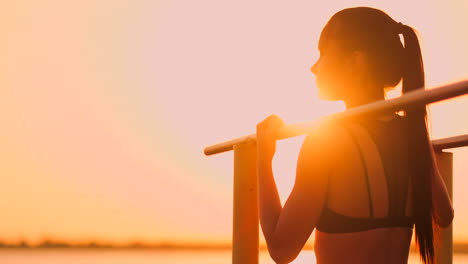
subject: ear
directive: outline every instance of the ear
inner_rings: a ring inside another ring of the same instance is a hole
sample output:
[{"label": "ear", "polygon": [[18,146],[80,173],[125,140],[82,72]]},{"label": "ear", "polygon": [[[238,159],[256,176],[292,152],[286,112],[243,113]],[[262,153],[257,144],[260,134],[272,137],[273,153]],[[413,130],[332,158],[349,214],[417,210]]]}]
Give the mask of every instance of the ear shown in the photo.
[{"label": "ear", "polygon": [[355,50],[357,51],[352,51],[349,55],[347,61],[347,66],[351,72],[351,73],[360,75],[363,74],[367,74],[368,72],[369,62],[367,53],[364,52],[359,50]]}]

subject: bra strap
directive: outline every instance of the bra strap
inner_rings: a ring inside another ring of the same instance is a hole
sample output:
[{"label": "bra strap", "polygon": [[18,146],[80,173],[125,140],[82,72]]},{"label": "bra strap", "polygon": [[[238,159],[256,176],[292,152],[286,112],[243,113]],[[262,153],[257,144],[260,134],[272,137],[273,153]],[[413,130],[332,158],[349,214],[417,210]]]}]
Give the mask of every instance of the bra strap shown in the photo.
[{"label": "bra strap", "polygon": [[370,185],[368,175],[368,171],[367,166],[365,162],[364,156],[361,149],[357,139],[353,133],[352,134],[352,129],[348,127],[346,127],[354,143],[357,148],[359,153],[362,166],[364,169],[366,184],[367,189],[368,193],[369,206],[369,210],[371,218],[374,218],[373,207],[371,193],[370,189]]}]

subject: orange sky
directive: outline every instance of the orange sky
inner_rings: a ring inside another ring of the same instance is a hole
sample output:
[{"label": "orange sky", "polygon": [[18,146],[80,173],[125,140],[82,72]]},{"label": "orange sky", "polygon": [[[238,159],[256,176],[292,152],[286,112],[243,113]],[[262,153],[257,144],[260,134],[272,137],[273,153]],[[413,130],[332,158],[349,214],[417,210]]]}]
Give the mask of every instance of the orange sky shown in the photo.
[{"label": "orange sky", "polygon": [[[276,113],[288,122],[306,121],[343,109],[342,104],[319,101],[315,94],[314,77],[308,70],[318,56],[316,45],[320,31],[330,16],[342,8],[359,5],[368,5],[383,9],[396,19],[414,27],[420,31],[428,87],[468,78],[468,36],[462,33],[467,22],[468,1],[327,1],[319,6],[313,1],[253,1],[241,0],[228,4],[213,0],[132,1],[128,0],[78,1],[73,2],[53,0],[37,1],[16,0],[0,4],[0,173],[2,181],[0,185],[0,240],[27,239],[31,241],[52,237],[76,240],[93,239],[121,242],[131,239],[154,241],[229,241],[232,222],[232,152],[206,158],[201,152],[204,146],[253,132],[256,123],[271,113]],[[434,139],[467,133],[468,96],[431,106]],[[456,150],[454,167],[455,239],[468,240],[468,211],[464,207],[468,202],[468,195],[464,189],[467,183],[468,148]],[[299,138],[280,142],[274,168],[283,200],[292,186],[297,150],[301,142]]]}]

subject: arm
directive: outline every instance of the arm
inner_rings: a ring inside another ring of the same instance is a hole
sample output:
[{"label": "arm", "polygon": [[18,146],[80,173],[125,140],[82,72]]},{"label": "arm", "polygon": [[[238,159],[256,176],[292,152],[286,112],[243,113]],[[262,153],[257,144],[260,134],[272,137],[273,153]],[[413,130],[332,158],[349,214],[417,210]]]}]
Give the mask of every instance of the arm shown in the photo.
[{"label": "arm", "polygon": [[330,157],[325,136],[327,133],[316,131],[309,134],[306,138],[301,149],[297,165],[295,186],[282,209],[272,170],[272,160],[275,150],[275,129],[282,125],[282,121],[274,120],[278,117],[270,117],[257,126],[257,160],[258,164],[260,221],[263,233],[265,237],[270,255],[278,263],[288,263],[294,260],[300,252],[316,225],[325,201],[328,175],[331,167]]},{"label": "arm", "polygon": [[442,227],[448,227],[451,223],[454,217],[454,212],[450,197],[440,172],[437,165],[437,162],[434,157],[434,172],[432,175],[432,193],[433,209],[433,213],[434,219],[437,224]]}]

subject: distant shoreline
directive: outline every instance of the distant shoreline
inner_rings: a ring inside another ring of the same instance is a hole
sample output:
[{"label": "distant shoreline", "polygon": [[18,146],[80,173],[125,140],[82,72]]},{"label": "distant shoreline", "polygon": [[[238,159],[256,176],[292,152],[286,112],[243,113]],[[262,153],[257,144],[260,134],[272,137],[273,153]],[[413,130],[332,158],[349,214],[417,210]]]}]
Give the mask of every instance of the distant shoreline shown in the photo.
[{"label": "distant shoreline", "polygon": [[[98,242],[73,243],[58,241],[46,240],[38,244],[33,244],[23,241],[16,243],[12,243],[0,242],[0,251],[12,249],[19,250],[46,250],[50,249],[55,250],[132,250],[165,251],[217,251],[232,250],[231,244],[224,244],[192,243],[194,244],[186,243],[175,243],[165,242],[153,244],[135,242],[117,245],[115,244]],[[468,254],[468,242],[458,242],[453,245],[454,254]],[[311,250],[314,248],[310,245],[306,245],[303,250]],[[266,245],[260,245],[260,250],[267,250]],[[411,252],[415,252],[414,246],[411,247]]]},{"label": "distant shoreline", "polygon": [[182,244],[180,243],[165,243],[167,242],[152,244],[135,242],[124,244],[115,244],[99,242],[69,243],[70,242],[52,241],[48,240],[37,244],[32,244],[22,241],[18,243],[10,243],[0,242],[0,250],[5,249],[74,249],[78,250],[82,249],[87,250],[91,249],[102,250],[122,250],[126,249],[133,250],[229,250],[232,248],[230,244],[211,244],[195,243],[191,244],[187,243]]},{"label": "distant shoreline", "polygon": [[[22,241],[15,243],[8,243],[0,241],[0,250],[5,249],[39,249],[37,250],[46,249],[56,249],[87,250],[162,250],[166,251],[171,250],[178,251],[176,250],[184,251],[182,250],[198,251],[228,250],[232,249],[231,243],[188,243],[166,242],[153,243],[133,242],[117,244],[102,242],[91,241],[89,242],[80,242],[74,243],[48,239],[38,243],[30,243],[26,241]],[[307,243],[304,248],[306,250],[312,250],[313,246]],[[267,250],[266,245],[260,243],[259,250]]]}]

